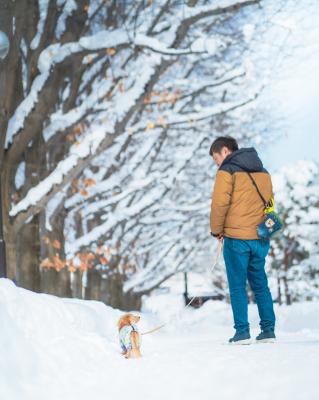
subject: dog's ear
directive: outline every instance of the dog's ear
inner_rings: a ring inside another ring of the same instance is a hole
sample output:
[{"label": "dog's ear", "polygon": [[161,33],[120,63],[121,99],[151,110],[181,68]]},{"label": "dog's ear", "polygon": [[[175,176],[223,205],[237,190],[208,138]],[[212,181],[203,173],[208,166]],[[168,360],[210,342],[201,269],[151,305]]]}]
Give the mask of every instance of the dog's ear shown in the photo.
[{"label": "dog's ear", "polygon": [[126,325],[127,325],[127,315],[123,315],[119,320],[117,324],[119,330],[121,330],[122,327]]},{"label": "dog's ear", "polygon": [[130,317],[130,322],[131,324],[135,324],[139,322],[140,318],[140,316],[131,314]]},{"label": "dog's ear", "polygon": [[132,324],[131,323],[130,318],[130,314],[125,314],[119,319],[118,324],[118,329],[120,330],[123,326],[128,325]]}]

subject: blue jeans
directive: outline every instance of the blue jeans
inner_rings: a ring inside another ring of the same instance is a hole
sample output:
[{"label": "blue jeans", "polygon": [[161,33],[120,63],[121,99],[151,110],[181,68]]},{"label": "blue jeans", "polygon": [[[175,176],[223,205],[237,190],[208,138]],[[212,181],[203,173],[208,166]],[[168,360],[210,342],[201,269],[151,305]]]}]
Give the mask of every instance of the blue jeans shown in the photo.
[{"label": "blue jeans", "polygon": [[254,294],[257,305],[260,318],[260,326],[262,330],[274,329],[275,325],[275,317],[272,299],[265,270],[265,259],[269,250],[269,241],[232,239],[225,237],[224,240],[224,250],[223,250],[226,267],[227,276],[234,321],[234,328],[239,331],[243,331],[249,329],[248,316],[248,301],[246,289],[247,279]]}]

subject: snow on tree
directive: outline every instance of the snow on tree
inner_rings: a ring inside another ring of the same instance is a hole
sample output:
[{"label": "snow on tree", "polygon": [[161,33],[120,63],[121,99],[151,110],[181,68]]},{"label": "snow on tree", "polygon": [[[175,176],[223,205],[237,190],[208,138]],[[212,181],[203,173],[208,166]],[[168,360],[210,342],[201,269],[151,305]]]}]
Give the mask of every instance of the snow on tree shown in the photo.
[{"label": "snow on tree", "polygon": [[2,192],[5,210],[5,233],[7,245],[9,276],[25,287],[62,295],[101,299],[116,306],[139,305],[140,297],[179,270],[185,270],[195,266],[208,250],[208,215],[212,176],[207,151],[215,132],[225,131],[235,121],[239,109],[248,111],[258,92],[258,86],[250,85],[239,55],[243,34],[243,24],[234,18],[244,8],[258,4],[259,0],[190,1],[188,5],[177,1],[156,3],[118,2],[105,2],[101,0],[66,0],[13,3],[5,0],[3,4],[4,28],[10,36],[12,44],[7,60],[0,65],[1,110]]},{"label": "snow on tree", "polygon": [[309,161],[299,161],[296,165],[284,167],[273,177],[276,207],[284,223],[284,231],[271,243],[271,253],[270,264],[272,277],[276,284],[277,299],[279,303],[285,302],[290,305],[293,301],[308,300],[319,297],[319,200],[318,196],[319,190],[319,168],[317,164]]}]

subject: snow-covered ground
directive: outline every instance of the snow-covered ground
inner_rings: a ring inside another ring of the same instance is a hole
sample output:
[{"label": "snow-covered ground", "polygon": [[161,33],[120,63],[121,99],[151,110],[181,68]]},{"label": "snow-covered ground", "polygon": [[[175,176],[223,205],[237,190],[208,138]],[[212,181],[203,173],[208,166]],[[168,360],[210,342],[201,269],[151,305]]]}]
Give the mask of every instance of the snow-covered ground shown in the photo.
[{"label": "snow-covered ground", "polygon": [[[180,312],[181,301],[175,295],[163,294],[145,300],[139,330],[147,330],[168,319],[177,312],[179,317],[159,332],[143,336],[142,348],[143,358],[136,360],[126,360],[121,356],[117,338],[116,323],[121,312],[98,302],[62,299],[47,295],[33,293],[16,287],[8,280],[0,279],[0,390],[1,400],[85,400],[127,399],[204,400],[208,399],[277,400],[317,400],[319,396],[318,372],[319,368],[319,302],[297,304],[290,307],[276,308],[278,320],[277,344],[254,344],[250,346],[230,346],[225,343],[232,332],[232,320],[229,305],[218,302],[208,302],[199,310],[188,309]],[[256,307],[252,306],[250,312],[253,335],[258,333],[258,322]]]}]

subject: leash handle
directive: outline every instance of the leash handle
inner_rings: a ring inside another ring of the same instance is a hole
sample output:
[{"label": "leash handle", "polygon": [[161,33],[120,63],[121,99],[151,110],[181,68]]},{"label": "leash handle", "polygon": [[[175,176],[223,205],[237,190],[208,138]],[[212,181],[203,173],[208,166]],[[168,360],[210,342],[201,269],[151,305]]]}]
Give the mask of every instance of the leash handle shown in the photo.
[{"label": "leash handle", "polygon": [[[217,253],[215,261],[212,267],[212,272],[216,266],[217,265],[222,251],[223,245],[223,241],[219,239],[218,244]],[[174,319],[173,317],[171,320],[163,324],[148,331],[141,333],[141,335],[144,335],[152,333],[161,329]],[[197,296],[193,296],[186,306],[182,309],[184,310],[191,305],[191,304]]]}]

